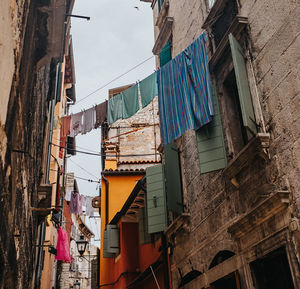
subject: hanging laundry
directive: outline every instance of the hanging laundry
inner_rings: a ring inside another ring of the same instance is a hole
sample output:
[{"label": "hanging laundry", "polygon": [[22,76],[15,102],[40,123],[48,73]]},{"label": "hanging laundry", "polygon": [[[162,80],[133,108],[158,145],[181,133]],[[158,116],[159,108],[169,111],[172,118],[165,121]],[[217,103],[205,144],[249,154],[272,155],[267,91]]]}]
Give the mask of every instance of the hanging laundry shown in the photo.
[{"label": "hanging laundry", "polygon": [[97,128],[101,126],[106,119],[107,117],[107,110],[108,102],[107,100],[102,103],[97,105],[95,108],[96,113],[96,117],[95,128]]},{"label": "hanging laundry", "polygon": [[161,137],[163,145],[167,144],[181,136],[185,132],[190,129],[196,130],[200,127],[210,122],[213,116],[213,111],[212,96],[206,49],[207,37],[203,32],[200,37],[196,40],[180,54],[165,65],[157,72],[158,94]]},{"label": "hanging laundry", "polygon": [[70,136],[73,137],[77,135],[82,132],[82,118],[83,114],[84,113],[81,112],[71,115],[70,132]]},{"label": "hanging laundry", "polygon": [[61,117],[62,126],[61,124],[60,135],[60,146],[59,157],[62,159],[64,155],[64,149],[66,146],[66,136],[69,135],[70,131],[70,126],[71,116],[69,115],[70,116],[66,116],[62,118]]},{"label": "hanging laundry", "polygon": [[82,207],[86,207],[86,204],[87,196],[83,196],[82,194],[81,199],[82,203]]},{"label": "hanging laundry", "polygon": [[139,109],[138,89],[138,85],[135,85],[121,92],[122,100],[122,118],[125,119],[129,118],[135,114]]},{"label": "hanging laundry", "polygon": [[92,203],[93,197],[87,196],[86,199],[86,216],[90,217],[93,216],[94,216],[94,208],[92,207]]},{"label": "hanging laundry", "polygon": [[123,113],[122,106],[122,98],[121,94],[118,94],[118,95],[111,97],[108,101],[108,107],[107,118],[108,124],[111,124],[122,118]]},{"label": "hanging laundry", "polygon": [[61,137],[65,137],[70,134],[70,129],[71,115],[67,115],[69,116],[62,117],[61,120],[62,124],[61,126],[60,135]]},{"label": "hanging laundry", "polygon": [[154,98],[154,97],[158,95],[157,78],[157,73],[155,72],[143,80],[139,83],[141,99],[143,108],[147,106]]},{"label": "hanging laundry", "polygon": [[77,194],[77,213],[75,213],[79,216],[83,214],[82,207],[82,197],[78,192]]},{"label": "hanging laundry", "polygon": [[72,258],[70,254],[70,247],[67,233],[60,227],[59,226],[58,232],[58,236],[57,245],[56,247],[57,253],[55,257],[55,260],[58,260],[70,263],[71,261],[72,263]]},{"label": "hanging laundry", "polygon": [[73,214],[77,214],[78,210],[77,212],[78,204],[77,194],[76,192],[72,192],[71,194],[70,205],[70,213]]},{"label": "hanging laundry", "polygon": [[65,196],[65,200],[68,201],[72,200],[71,199],[71,193],[74,189],[74,174],[72,171],[71,173],[67,173],[66,176]]},{"label": "hanging laundry", "polygon": [[91,131],[94,128],[95,124],[95,107],[93,107],[89,109],[84,111],[83,114],[83,121],[82,134],[86,134],[86,133]]}]

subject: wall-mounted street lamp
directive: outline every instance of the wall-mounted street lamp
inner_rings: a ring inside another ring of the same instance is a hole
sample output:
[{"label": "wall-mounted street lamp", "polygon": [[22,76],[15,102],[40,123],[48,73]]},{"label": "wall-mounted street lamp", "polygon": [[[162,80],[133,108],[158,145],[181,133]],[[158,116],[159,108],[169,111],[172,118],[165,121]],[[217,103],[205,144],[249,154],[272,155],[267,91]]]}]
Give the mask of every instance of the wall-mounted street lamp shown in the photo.
[{"label": "wall-mounted street lamp", "polygon": [[88,244],[88,241],[85,240],[83,235],[81,235],[79,240],[77,241],[76,242],[78,251],[81,257],[82,255],[83,257],[84,252],[85,252],[87,244]]},{"label": "wall-mounted street lamp", "polygon": [[74,288],[76,289],[80,289],[80,283],[77,279],[76,282],[74,284]]},{"label": "wall-mounted street lamp", "polygon": [[90,17],[86,16],[77,15],[71,14],[66,14],[66,17],[73,17],[77,18],[86,19],[88,22],[90,19]]}]

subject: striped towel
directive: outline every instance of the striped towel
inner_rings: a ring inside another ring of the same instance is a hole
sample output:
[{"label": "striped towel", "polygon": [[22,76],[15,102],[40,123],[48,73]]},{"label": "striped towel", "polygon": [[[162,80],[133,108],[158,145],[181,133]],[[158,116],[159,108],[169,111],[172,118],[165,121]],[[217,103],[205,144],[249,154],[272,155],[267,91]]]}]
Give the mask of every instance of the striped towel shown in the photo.
[{"label": "striped towel", "polygon": [[167,144],[175,140],[186,132],[187,130],[192,129],[196,130],[200,127],[208,123],[212,120],[213,112],[212,96],[209,73],[208,63],[206,49],[206,44],[207,40],[206,36],[203,32],[199,38],[195,41],[181,53],[174,58],[160,69],[157,74],[160,124],[161,136],[163,145]]}]

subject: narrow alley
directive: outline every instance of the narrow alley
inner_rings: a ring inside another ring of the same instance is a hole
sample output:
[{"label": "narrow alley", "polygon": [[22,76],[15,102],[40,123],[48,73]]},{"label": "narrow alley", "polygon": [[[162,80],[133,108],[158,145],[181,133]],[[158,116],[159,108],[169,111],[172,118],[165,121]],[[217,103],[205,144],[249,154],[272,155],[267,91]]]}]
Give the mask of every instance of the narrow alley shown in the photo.
[{"label": "narrow alley", "polygon": [[295,0],[60,0],[0,0],[0,289],[295,289],[300,288],[300,38],[300,2]]}]

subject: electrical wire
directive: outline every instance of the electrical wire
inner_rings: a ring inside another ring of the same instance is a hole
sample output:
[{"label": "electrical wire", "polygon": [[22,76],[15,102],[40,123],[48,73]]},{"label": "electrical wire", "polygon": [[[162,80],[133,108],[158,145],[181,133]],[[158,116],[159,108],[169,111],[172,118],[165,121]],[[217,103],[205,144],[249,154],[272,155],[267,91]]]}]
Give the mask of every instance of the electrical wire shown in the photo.
[{"label": "electrical wire", "polygon": [[148,61],[154,57],[154,55],[152,55],[152,56],[148,58],[140,63],[136,65],[127,71],[123,73],[107,83],[98,88],[87,95],[81,99],[76,102],[76,104],[77,104],[84,100],[90,96],[101,90],[106,87],[110,84],[124,76],[135,69]]},{"label": "electrical wire", "polygon": [[[76,144],[76,147],[84,150],[88,152],[97,153],[99,152],[90,149],[79,146]],[[54,137],[52,138],[60,143],[63,142],[58,139]],[[54,143],[53,144],[54,146]]]},{"label": "electrical wire", "polygon": [[[70,149],[68,150],[72,150],[73,152],[86,154],[89,155],[97,156],[99,157],[112,155],[112,152],[111,154],[109,153],[102,154],[100,153],[92,153],[84,151],[82,151],[68,148]],[[151,156],[155,155],[155,153],[152,153],[148,154],[134,154],[120,155],[117,156],[121,157],[130,157],[147,156]],[[66,147],[64,146],[57,145],[50,142],[51,145],[64,149],[66,149]]]},{"label": "electrical wire", "polygon": [[96,177],[94,178],[99,178],[96,176],[92,173],[88,171],[84,168],[80,166],[80,165],[73,161],[73,160],[70,159],[68,160],[77,166],[82,170],[84,171],[91,176]]},{"label": "electrical wire", "polygon": [[[74,176],[74,178],[83,180],[94,183],[102,183],[99,181],[94,180],[90,179],[87,179],[82,177],[76,176]],[[60,172],[58,170],[52,169],[48,169],[51,171]],[[65,175],[68,173],[61,173]]]}]

